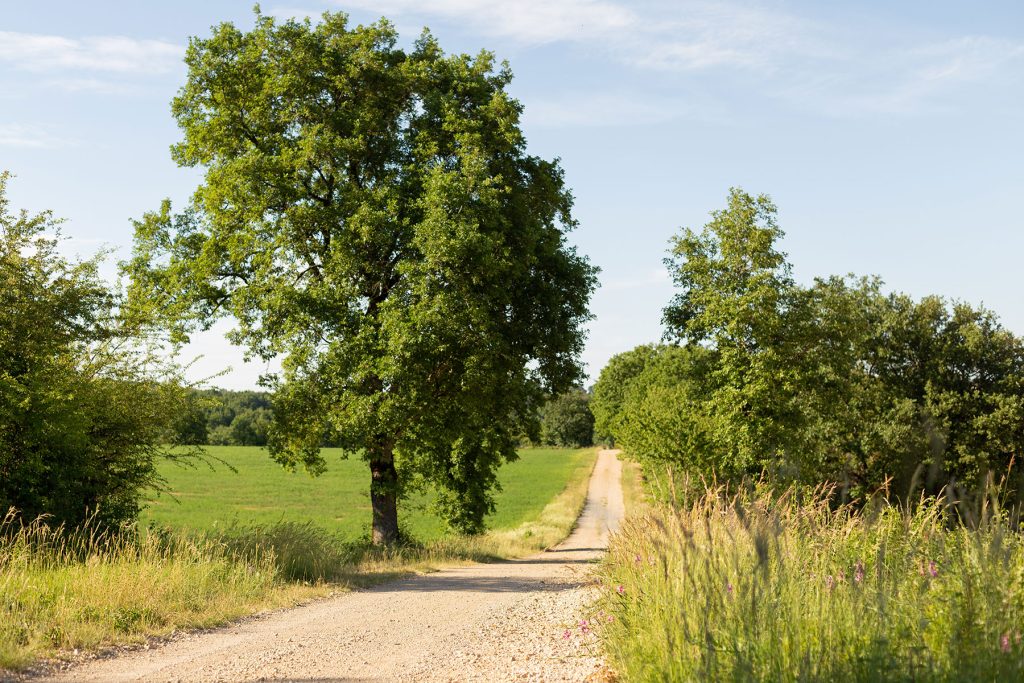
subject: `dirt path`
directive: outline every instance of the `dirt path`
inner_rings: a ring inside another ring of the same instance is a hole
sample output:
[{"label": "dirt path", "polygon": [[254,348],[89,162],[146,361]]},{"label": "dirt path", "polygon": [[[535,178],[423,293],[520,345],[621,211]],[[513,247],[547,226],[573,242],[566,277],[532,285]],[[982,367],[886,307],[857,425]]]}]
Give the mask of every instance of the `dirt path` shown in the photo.
[{"label": "dirt path", "polygon": [[[601,451],[591,479],[586,506],[571,537],[551,551],[517,561],[461,567],[402,580],[176,641],[156,648],[79,666],[49,680],[67,681],[582,681],[601,667],[576,625],[593,593],[586,585],[589,563],[598,558],[623,515],[620,464],[614,451]],[[568,627],[574,631],[569,639],[562,637]]]}]

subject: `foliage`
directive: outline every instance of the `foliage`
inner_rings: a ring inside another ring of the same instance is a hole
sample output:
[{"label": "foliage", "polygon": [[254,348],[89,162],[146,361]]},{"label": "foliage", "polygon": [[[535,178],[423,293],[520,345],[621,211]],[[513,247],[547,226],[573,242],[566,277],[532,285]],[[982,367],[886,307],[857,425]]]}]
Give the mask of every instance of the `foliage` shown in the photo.
[{"label": "foliage", "polygon": [[56,522],[75,526],[91,514],[97,523],[114,525],[135,519],[143,489],[158,484],[155,461],[168,454],[162,445],[172,439],[172,423],[184,409],[185,392],[173,367],[159,361],[140,331],[118,317],[118,296],[99,277],[100,256],[77,263],[59,255],[59,224],[48,212],[34,216],[11,213],[5,194],[8,175],[0,175],[0,511],[16,508],[27,520],[46,513]]},{"label": "foliage", "polygon": [[[707,377],[712,372],[717,355],[701,347],[643,347],[647,360],[645,368],[621,388],[622,400],[620,409],[615,416],[616,445],[631,455],[645,462],[663,462],[682,466],[693,471],[729,473],[732,463],[722,456],[722,449],[716,448],[717,431],[707,408],[710,392]],[[610,380],[602,375],[599,385]]]},{"label": "foliage", "polygon": [[956,522],[967,513],[951,510],[943,500],[925,499],[913,511],[884,505],[865,511],[836,505],[822,490],[812,496],[792,490],[782,496],[751,492],[736,497],[712,489],[702,496],[650,508],[646,514],[629,520],[615,537],[603,570],[604,609],[610,614],[599,634],[616,670],[626,681],[702,680],[762,681],[940,681],[1019,680],[1024,674],[1024,647],[1019,616],[1024,608],[1024,540],[1004,512],[988,507],[986,516],[974,516],[974,529]]},{"label": "foliage", "polygon": [[325,14],[321,23],[276,21],[257,12],[255,28],[247,33],[222,23],[209,38],[192,40],[186,55],[188,78],[171,107],[185,138],[172,149],[177,163],[206,169],[189,210],[174,216],[168,203],[137,223],[132,272],[134,299],[143,312],[165,319],[181,336],[228,313],[239,323],[230,338],[260,357],[283,355],[283,375],[269,381],[276,390],[270,449],[279,462],[318,473],[326,466],[319,449],[326,438],[369,461],[375,540],[386,543],[397,537],[397,496],[411,486],[434,486],[453,523],[464,531],[479,531],[493,500],[490,492],[500,462],[513,459],[522,424],[533,422],[544,395],[562,392],[580,379],[579,355],[596,271],[564,241],[575,222],[559,165],[527,154],[518,122],[522,107],[505,92],[512,76],[506,65],[496,70],[492,54],[445,55],[433,37],[425,32],[409,52],[396,48],[397,34],[386,21],[350,29],[345,14]]},{"label": "foliage", "polygon": [[594,439],[594,416],[590,409],[590,397],[583,389],[577,389],[565,393],[552,399],[544,406],[541,417],[542,427],[542,439],[546,444],[564,447],[578,448],[592,446]]},{"label": "foliage", "polygon": [[593,397],[590,406],[595,418],[595,439],[613,445],[618,428],[617,421],[624,404],[624,394],[632,380],[642,372],[648,361],[655,352],[654,347],[650,345],[643,345],[629,351],[617,354],[611,358],[601,372],[599,379],[593,387]]},{"label": "foliage", "polygon": [[[683,466],[691,471],[735,480],[747,474],[766,472],[777,482],[840,483],[848,495],[863,498],[884,487],[891,496],[913,500],[919,487],[932,494],[951,481],[979,487],[989,472],[1005,473],[1024,448],[1024,342],[1000,326],[993,313],[931,296],[916,302],[903,294],[884,294],[879,278],[824,278],[805,288],[792,281],[790,266],[774,244],[782,237],[770,199],[732,190],[726,210],[715,212],[702,233],[686,230],[676,240],[668,264],[680,290],[665,311],[668,340],[683,347],[642,347],[612,359],[595,386],[595,414],[616,440],[636,457]],[[1018,494],[1021,482],[1015,473],[1006,495]]]}]

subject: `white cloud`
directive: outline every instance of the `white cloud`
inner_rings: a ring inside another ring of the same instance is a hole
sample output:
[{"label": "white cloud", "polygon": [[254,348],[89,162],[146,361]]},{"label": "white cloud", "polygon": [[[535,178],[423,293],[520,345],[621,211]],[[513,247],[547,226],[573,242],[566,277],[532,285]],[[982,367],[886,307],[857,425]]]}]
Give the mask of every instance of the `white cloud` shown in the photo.
[{"label": "white cloud", "polygon": [[88,37],[77,39],[60,36],[0,31],[0,63],[6,63],[16,68],[34,72],[71,71],[90,71],[125,74],[154,73],[166,73],[174,70],[180,62],[184,52],[181,46],[158,40],[143,40],[121,36]]},{"label": "white cloud", "polygon": [[781,12],[771,12],[746,2],[709,2],[705,0],[618,2],[607,0],[425,0],[345,0],[335,4],[396,17],[414,17],[427,22],[433,19],[459,23],[479,34],[504,38],[529,45],[559,42],[584,43],[603,51],[622,62],[661,70],[684,71],[720,66],[763,68],[772,66],[788,55],[802,55],[822,51],[825,42],[814,38],[814,24]]},{"label": "white cloud", "polygon": [[345,8],[357,8],[386,15],[409,14],[439,17],[443,19],[469,23],[474,31],[488,35],[504,37],[531,44],[539,44],[569,40],[578,41],[607,36],[612,32],[629,29],[639,23],[639,17],[631,10],[619,4],[602,0],[404,0],[344,0]]},{"label": "white cloud", "polygon": [[40,127],[18,124],[0,124],[0,147],[8,147],[46,149],[50,149],[73,146],[74,142],[54,135]]}]

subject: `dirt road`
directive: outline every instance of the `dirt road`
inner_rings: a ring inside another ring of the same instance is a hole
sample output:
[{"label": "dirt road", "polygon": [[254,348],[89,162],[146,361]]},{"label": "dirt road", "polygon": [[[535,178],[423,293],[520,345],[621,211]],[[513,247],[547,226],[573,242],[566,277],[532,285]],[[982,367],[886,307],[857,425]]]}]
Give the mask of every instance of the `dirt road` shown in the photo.
[{"label": "dirt road", "polygon": [[621,466],[614,451],[601,451],[592,476],[586,506],[571,537],[551,551],[516,561],[456,568],[397,581],[175,641],[159,647],[82,665],[49,680],[69,681],[583,681],[601,666],[591,644],[578,626],[593,591],[586,584],[589,565],[606,546],[609,531],[616,529],[623,513]]}]

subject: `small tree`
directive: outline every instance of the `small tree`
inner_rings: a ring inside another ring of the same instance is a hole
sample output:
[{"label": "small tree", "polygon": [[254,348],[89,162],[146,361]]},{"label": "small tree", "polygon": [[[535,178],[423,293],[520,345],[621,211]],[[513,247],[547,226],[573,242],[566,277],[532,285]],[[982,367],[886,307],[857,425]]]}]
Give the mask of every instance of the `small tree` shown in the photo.
[{"label": "small tree", "polygon": [[58,224],[48,212],[34,216],[10,213],[6,193],[7,174],[0,174],[0,512],[15,507],[27,520],[46,513],[57,523],[78,525],[90,514],[100,523],[116,525],[136,518],[143,489],[159,483],[155,463],[160,456],[183,457],[185,453],[167,451],[162,445],[174,440],[174,423],[186,405],[186,393],[170,368],[151,355],[135,329],[117,318],[118,298],[98,276],[99,257],[75,263],[58,254]]},{"label": "small tree", "polygon": [[224,23],[207,39],[192,39],[186,55],[189,77],[171,106],[185,139],[172,149],[178,164],[205,168],[205,178],[187,212],[174,216],[168,203],[136,224],[135,255],[130,265],[137,304],[174,325],[181,335],[230,313],[239,323],[230,338],[260,357],[284,356],[282,375],[268,380],[276,391],[270,449],[279,462],[318,473],[325,467],[319,448],[325,439],[365,458],[370,468],[374,542],[383,544],[398,538],[397,500],[405,486],[423,481],[439,488],[439,504],[454,526],[465,531],[481,530],[500,462],[513,459],[522,424],[534,421],[544,395],[561,393],[580,379],[579,353],[596,271],[564,241],[572,226],[571,199],[558,164],[528,155],[518,121],[522,107],[505,92],[512,74],[489,54],[447,56],[426,32],[409,53],[396,47],[397,34],[387,21],[349,29],[345,14],[325,14],[321,23],[289,21],[279,24],[257,12],[255,29],[247,33]]},{"label": "small tree", "polygon": [[594,438],[594,417],[589,405],[590,399],[589,395],[581,389],[575,389],[554,398],[546,404],[542,412],[542,438],[545,443],[558,446],[576,448],[592,446]]},{"label": "small tree", "polygon": [[801,377],[799,332],[789,325],[795,290],[789,263],[775,244],[783,234],[776,221],[777,209],[766,194],[755,197],[737,189],[730,190],[727,209],[712,212],[712,218],[699,233],[687,228],[672,242],[672,255],[665,262],[679,291],[664,311],[667,338],[690,344],[701,344],[717,352],[717,362],[706,380],[717,390],[710,394],[708,409],[714,423],[730,435],[717,442],[730,451],[720,460],[738,471],[775,467],[784,453],[797,445],[791,440],[799,427],[800,413],[793,401]]}]

